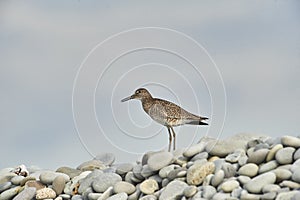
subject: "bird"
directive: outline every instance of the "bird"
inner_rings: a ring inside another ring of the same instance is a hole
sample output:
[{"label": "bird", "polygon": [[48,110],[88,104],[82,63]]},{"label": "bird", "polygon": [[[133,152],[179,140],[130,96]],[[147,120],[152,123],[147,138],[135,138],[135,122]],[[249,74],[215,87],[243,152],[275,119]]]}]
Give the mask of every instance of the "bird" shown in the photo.
[{"label": "bird", "polygon": [[171,152],[171,145],[173,139],[173,152],[176,148],[176,134],[173,127],[179,126],[187,124],[192,125],[209,125],[205,121],[209,119],[209,118],[196,115],[189,112],[185,110],[176,104],[169,101],[157,98],[153,98],[149,91],[144,88],[138,88],[132,95],[121,100],[121,102],[125,102],[131,100],[136,99],[141,101],[143,109],[153,120],[166,127],[168,131],[169,135],[169,142],[168,151]]}]

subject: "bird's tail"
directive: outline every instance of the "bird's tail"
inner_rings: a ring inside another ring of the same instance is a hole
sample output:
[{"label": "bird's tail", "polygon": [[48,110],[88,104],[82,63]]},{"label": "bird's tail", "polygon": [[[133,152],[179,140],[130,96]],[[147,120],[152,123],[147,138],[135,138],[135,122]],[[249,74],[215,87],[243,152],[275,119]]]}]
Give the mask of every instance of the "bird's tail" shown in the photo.
[{"label": "bird's tail", "polygon": [[203,121],[208,119],[210,118],[205,117],[201,117],[197,119],[193,119],[191,120],[186,124],[197,125],[207,125],[209,124]]}]

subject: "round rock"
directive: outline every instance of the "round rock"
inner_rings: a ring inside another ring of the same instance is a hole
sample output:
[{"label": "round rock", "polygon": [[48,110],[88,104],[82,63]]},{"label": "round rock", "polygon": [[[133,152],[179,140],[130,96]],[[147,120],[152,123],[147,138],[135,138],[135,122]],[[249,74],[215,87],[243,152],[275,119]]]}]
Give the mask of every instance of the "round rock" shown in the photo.
[{"label": "round rock", "polygon": [[187,183],[190,185],[197,185],[201,184],[204,180],[206,176],[213,173],[215,169],[215,166],[213,162],[208,162],[204,164],[197,164],[197,163],[191,166],[187,171]]},{"label": "round rock", "polygon": [[274,172],[276,176],[276,181],[279,182],[280,182],[284,180],[289,180],[291,178],[292,174],[290,170],[284,169],[278,169],[280,168],[276,169],[275,168]]},{"label": "round rock", "polygon": [[205,149],[206,144],[202,142],[199,143],[190,147],[183,152],[183,155],[186,157],[192,157],[197,154],[201,152]]},{"label": "round rock", "polygon": [[278,164],[276,160],[271,160],[273,161],[270,161],[266,163],[261,165],[259,169],[259,174],[267,172],[272,170],[276,168],[277,168]]},{"label": "round rock", "polygon": [[242,175],[250,177],[253,177],[257,175],[259,167],[255,164],[253,163],[250,163],[246,164],[239,169],[238,172],[241,176]]},{"label": "round rock", "polygon": [[170,182],[162,192],[159,198],[161,200],[172,200],[177,199],[181,196],[182,196],[185,189],[185,188],[189,186],[184,182],[176,180]]},{"label": "round rock", "polygon": [[56,177],[55,178],[53,181],[52,188],[55,192],[58,196],[59,195],[63,192],[65,185],[65,178],[62,176],[60,175]]},{"label": "round rock", "polygon": [[253,193],[261,193],[263,187],[268,184],[272,184],[275,183],[276,179],[276,177],[275,173],[271,172],[268,172],[257,176],[249,181],[249,182],[245,184],[245,188],[248,192]]},{"label": "round rock", "polygon": [[116,171],[117,173],[121,175],[125,174],[130,171],[132,171],[133,167],[133,164],[131,163],[123,163],[125,164],[121,164],[117,166]]},{"label": "round rock", "polygon": [[101,162],[103,161],[97,160],[92,160],[84,162],[77,167],[78,170],[85,171],[92,171],[96,169],[98,169],[102,170],[106,168],[108,168]]},{"label": "round rock", "polygon": [[281,139],[281,143],[285,146],[291,147],[298,148],[300,147],[300,138],[295,137],[291,136],[283,136]]},{"label": "round rock", "polygon": [[120,193],[124,192],[129,195],[135,192],[136,189],[134,185],[130,183],[128,183],[124,181],[119,181],[121,182],[117,182],[113,187],[115,193]]},{"label": "round rock", "polygon": [[30,200],[34,198],[36,193],[36,188],[32,187],[27,187],[29,188],[26,188],[16,196],[15,195],[14,200]]},{"label": "round rock", "polygon": [[278,163],[282,165],[287,164],[289,164],[293,162],[293,153],[295,152],[295,148],[291,147],[285,147],[285,148],[278,150],[275,156]]},{"label": "round rock", "polygon": [[276,144],[276,145],[272,147],[272,148],[269,152],[266,158],[267,163],[268,162],[274,159],[277,152],[279,150],[283,148],[283,145],[281,144]]},{"label": "round rock", "polygon": [[239,187],[239,182],[235,180],[229,180],[227,181],[223,183],[222,182],[221,189],[226,193],[231,192],[235,189]]},{"label": "round rock", "polygon": [[252,153],[249,157],[247,162],[250,163],[260,164],[264,162],[269,151],[268,149],[260,149]]},{"label": "round rock", "polygon": [[211,181],[211,185],[215,187],[216,187],[222,182],[223,182],[225,175],[224,171],[222,170],[218,170],[212,178]]},{"label": "round rock", "polygon": [[5,183],[1,183],[0,186],[0,193],[10,188],[12,184],[10,183],[12,182],[3,182]]},{"label": "round rock", "polygon": [[67,182],[71,179],[70,178],[68,175],[62,173],[50,171],[45,171],[41,173],[39,177],[40,181],[44,184],[48,185],[52,184],[55,178],[60,175],[60,176],[64,177],[65,182]]},{"label": "round rock", "polygon": [[147,194],[152,194],[157,190],[159,189],[158,183],[153,179],[148,179],[144,181],[139,185],[141,186],[139,186],[142,193]]},{"label": "round rock", "polygon": [[188,198],[193,196],[194,195],[195,195],[198,190],[196,186],[189,186],[185,188],[183,192],[184,196]]},{"label": "round rock", "polygon": [[202,189],[202,196],[206,199],[211,199],[216,193],[217,192],[215,188],[209,185],[205,186],[202,186],[201,191]]},{"label": "round rock", "polygon": [[76,176],[81,175],[79,174],[83,171],[80,170],[68,167],[61,167],[57,169],[56,172],[58,172],[66,174],[72,179],[73,178]]},{"label": "round rock", "polygon": [[122,179],[120,175],[113,173],[104,173],[102,174],[101,174],[97,177],[96,177],[92,184],[92,188],[97,192],[101,193],[107,190],[110,186],[114,186],[117,182],[122,181]]},{"label": "round rock", "polygon": [[42,188],[44,189],[37,190],[36,193],[36,198],[37,200],[48,199],[54,199],[56,196],[56,194],[54,190],[50,188]]},{"label": "round rock", "polygon": [[300,168],[298,168],[293,172],[292,176],[292,180],[298,183],[300,183]]},{"label": "round rock", "polygon": [[119,193],[112,196],[106,199],[109,200],[127,200],[128,196],[125,192],[121,192],[123,193]]},{"label": "round rock", "polygon": [[154,171],[160,170],[162,168],[172,163],[173,159],[173,155],[169,152],[164,152],[158,152],[154,154],[150,155],[149,159],[148,160],[148,165],[151,170]]},{"label": "round rock", "polygon": [[20,186],[16,186],[18,187],[11,188],[2,192],[0,195],[0,199],[3,200],[8,200],[13,199],[14,195],[15,197],[21,189],[21,187]]}]

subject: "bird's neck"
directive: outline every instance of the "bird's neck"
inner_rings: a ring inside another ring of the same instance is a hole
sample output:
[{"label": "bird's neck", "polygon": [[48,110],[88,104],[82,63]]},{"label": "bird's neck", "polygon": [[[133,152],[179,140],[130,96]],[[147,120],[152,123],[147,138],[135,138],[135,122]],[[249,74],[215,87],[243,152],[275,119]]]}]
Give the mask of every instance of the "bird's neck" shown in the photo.
[{"label": "bird's neck", "polygon": [[154,98],[153,100],[152,96],[149,97],[145,98],[144,98],[141,100],[143,108],[144,109],[147,114],[150,109],[153,103]]}]

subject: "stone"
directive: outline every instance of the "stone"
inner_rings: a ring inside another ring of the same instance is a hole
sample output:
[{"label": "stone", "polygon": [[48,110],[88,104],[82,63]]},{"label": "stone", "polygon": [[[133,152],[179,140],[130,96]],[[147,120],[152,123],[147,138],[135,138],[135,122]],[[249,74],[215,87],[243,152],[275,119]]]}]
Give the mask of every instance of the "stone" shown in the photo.
[{"label": "stone", "polygon": [[92,186],[92,182],[100,175],[104,173],[100,170],[96,169],[90,173],[86,176],[78,181],[79,183],[78,193],[81,194],[83,194],[88,188]]},{"label": "stone", "polygon": [[241,193],[240,199],[247,200],[260,200],[260,195],[253,194],[249,194],[247,191],[243,190]]},{"label": "stone", "polygon": [[71,179],[75,177],[76,176],[81,175],[79,174],[83,171],[80,170],[68,167],[61,167],[57,169],[56,172],[64,173],[64,174],[68,175]]},{"label": "stone", "polygon": [[139,187],[142,193],[147,194],[152,194],[157,190],[159,189],[158,183],[153,179],[148,179],[144,181],[140,184],[140,186]]},{"label": "stone", "polygon": [[265,161],[266,157],[269,152],[269,150],[267,149],[260,149],[254,152],[248,157],[248,161],[246,162],[250,163],[254,163],[258,165],[259,164],[263,163]]},{"label": "stone", "polygon": [[88,194],[88,199],[91,200],[97,200],[103,195],[100,193],[94,193],[92,192]]},{"label": "stone", "polygon": [[291,191],[287,192],[282,192],[278,194],[275,200],[289,200],[293,198],[293,196],[294,196],[300,192],[298,191]]},{"label": "stone", "polygon": [[222,182],[223,182],[225,175],[224,171],[223,170],[219,170],[219,172],[218,170],[212,178],[211,181],[211,185],[215,187],[216,187]]},{"label": "stone", "polygon": [[188,198],[193,196],[194,195],[195,195],[198,190],[196,186],[189,186],[185,188],[183,192],[184,196]]},{"label": "stone", "polygon": [[128,196],[125,192],[121,192],[123,193],[119,193],[112,196],[106,199],[109,200],[127,200]]},{"label": "stone", "polygon": [[16,186],[18,187],[11,188],[2,192],[0,195],[0,200],[9,200],[14,198],[12,197],[14,197],[18,194],[21,189],[21,187],[20,186]]},{"label": "stone", "polygon": [[111,186],[103,193],[102,194],[97,200],[105,200],[109,198],[113,193],[114,191],[113,190],[113,186]]},{"label": "stone", "polygon": [[139,199],[142,200],[157,200],[157,197],[153,195],[148,195],[144,196],[141,198]]},{"label": "stone", "polygon": [[83,200],[82,196],[80,195],[76,195],[72,196],[71,200]]},{"label": "stone", "polygon": [[77,167],[78,170],[85,171],[92,171],[96,169],[98,169],[102,170],[106,168],[108,168],[99,160],[92,160],[84,162]]},{"label": "stone", "polygon": [[279,182],[280,182],[284,180],[289,180],[292,176],[292,174],[289,170],[285,169],[278,169],[278,168],[273,171],[275,173],[276,177],[276,181]]},{"label": "stone", "polygon": [[134,166],[132,171],[134,175],[137,179],[143,180],[144,178],[141,174],[141,172],[143,168],[143,166],[139,164],[138,164]]},{"label": "stone", "polygon": [[120,174],[118,175],[123,175],[130,171],[132,171],[133,167],[133,164],[131,163],[126,163],[118,165],[116,169],[116,173]]},{"label": "stone", "polygon": [[294,160],[296,160],[300,159],[300,148],[298,148],[294,154],[293,158],[294,156]]},{"label": "stone", "polygon": [[291,200],[299,200],[300,198],[300,192],[299,192],[295,194],[294,195]]},{"label": "stone", "polygon": [[85,177],[91,173],[91,171],[85,171],[80,174],[80,175],[73,178],[72,179],[71,181],[67,182],[64,189],[64,193],[69,195],[73,195],[78,194],[78,190],[80,185],[79,182],[80,180],[85,178]]},{"label": "stone", "polygon": [[260,173],[258,174],[261,174],[272,170],[277,168],[278,164],[276,160],[271,160],[273,161],[270,161],[266,163],[261,165],[258,172]]},{"label": "stone", "polygon": [[155,172],[150,169],[148,165],[144,165],[143,167],[142,165],[141,176],[144,178],[148,178],[150,176],[155,174]]},{"label": "stone", "polygon": [[117,182],[113,187],[115,193],[120,193],[124,192],[129,195],[135,192],[136,189],[134,185],[130,183],[128,183],[124,181],[119,181],[121,182]]},{"label": "stone", "polygon": [[221,189],[226,193],[231,192],[235,189],[239,187],[239,182],[235,180],[228,180],[224,182],[223,182],[221,186]]},{"label": "stone", "polygon": [[189,161],[194,161],[203,159],[207,159],[209,155],[207,152],[203,152],[199,153],[192,157],[193,158]]},{"label": "stone", "polygon": [[298,148],[300,147],[300,138],[295,137],[291,136],[283,136],[281,139],[281,143],[285,146],[291,147]]},{"label": "stone", "polygon": [[229,200],[230,196],[230,193],[216,193],[212,198],[212,200]]},{"label": "stone", "polygon": [[187,172],[187,183],[190,185],[198,185],[202,183],[206,176],[213,173],[215,169],[215,166],[213,162],[208,162],[202,165],[200,164],[195,164],[188,169]]},{"label": "stone", "polygon": [[281,144],[276,144],[276,146],[275,144],[269,152],[266,158],[267,163],[268,162],[274,159],[277,152],[279,150],[283,148],[283,145]]},{"label": "stone", "polygon": [[205,149],[206,144],[202,142],[199,143],[188,148],[183,152],[183,155],[186,157],[192,157],[197,154],[201,152]]},{"label": "stone", "polygon": [[115,185],[117,182],[122,181],[122,179],[120,175],[113,173],[105,173],[101,174],[97,177],[95,179],[92,184],[92,188],[97,192],[101,193],[108,189],[111,186]]},{"label": "stone", "polygon": [[58,195],[62,193],[65,187],[65,178],[62,176],[60,175],[56,177],[55,178],[53,181],[52,188],[55,192]]},{"label": "stone", "polygon": [[225,162],[222,166],[222,171],[223,169],[225,178],[227,178],[234,177],[236,173],[236,170],[234,166],[229,163],[227,163]]},{"label": "stone", "polygon": [[36,192],[36,188],[32,187],[27,187],[29,188],[26,188],[16,196],[15,196],[13,200],[32,200],[35,196]]},{"label": "stone", "polygon": [[62,173],[50,171],[45,171],[40,174],[39,178],[42,183],[46,185],[50,185],[52,184],[54,179],[58,176],[60,175],[60,176],[64,177],[66,183],[67,182],[71,179],[70,178],[68,175]]},{"label": "stone", "polygon": [[115,158],[114,154],[110,153],[103,153],[96,155],[96,157],[94,159],[94,160],[98,160],[102,162],[102,164],[107,165],[108,165],[108,166],[113,164],[115,160]]},{"label": "stone", "polygon": [[54,190],[50,188],[42,188],[44,189],[37,190],[36,193],[36,198],[37,200],[46,199],[54,199],[56,196],[56,194]]},{"label": "stone", "polygon": [[11,181],[12,184],[16,185],[20,185],[21,181],[26,177],[23,176],[14,176],[16,177],[12,177],[10,181]]},{"label": "stone", "polygon": [[293,161],[293,153],[295,152],[295,148],[291,147],[285,147],[285,148],[278,150],[275,156],[276,159],[278,163],[282,165],[287,164],[291,164]]},{"label": "stone", "polygon": [[161,200],[173,200],[178,198],[183,195],[183,192],[186,187],[188,187],[188,185],[184,182],[176,180],[172,181],[171,181],[162,192],[159,198]]},{"label": "stone", "polygon": [[247,163],[249,164],[246,164],[239,169],[238,172],[239,175],[245,175],[243,176],[253,177],[257,175],[259,168],[256,164],[252,163]]},{"label": "stone", "polygon": [[12,186],[12,183],[10,182],[3,182],[5,183],[1,183],[0,186],[0,193],[8,189]]},{"label": "stone", "polygon": [[263,193],[276,192],[280,190],[280,186],[279,186],[275,184],[268,184],[264,186],[263,185],[262,191]]},{"label": "stone", "polygon": [[247,176],[238,176],[237,180],[242,184],[240,185],[245,185],[247,183],[251,180],[251,178]]},{"label": "stone", "polygon": [[245,156],[245,150],[243,149],[238,149],[233,152],[235,153],[232,153],[226,156],[225,159],[227,162],[233,163],[237,163],[239,159],[243,156]]},{"label": "stone", "polygon": [[170,165],[167,165],[169,166],[164,167],[158,171],[160,172],[158,173],[161,178],[166,178],[171,171],[174,170],[175,166],[174,164]]},{"label": "stone", "polygon": [[39,181],[33,180],[29,180],[31,181],[27,181],[25,185],[25,188],[29,187],[33,187],[37,189],[35,190],[38,190],[47,187]]},{"label": "stone", "polygon": [[207,186],[202,186],[201,191],[202,189],[202,196],[206,199],[211,199],[216,193],[217,192],[215,188],[209,185]]},{"label": "stone", "polygon": [[298,183],[300,183],[300,167],[299,167],[293,172],[292,176],[292,180]]},{"label": "stone", "polygon": [[22,180],[20,183],[20,186],[24,186],[28,181],[35,181],[36,179],[37,178],[30,176],[28,176],[23,179]]},{"label": "stone", "polygon": [[282,187],[287,187],[291,189],[299,189],[300,188],[300,184],[292,181],[284,180],[286,181],[282,181],[279,185]]},{"label": "stone", "polygon": [[261,174],[255,177],[249,181],[249,182],[245,184],[245,188],[248,192],[253,193],[261,193],[263,186],[268,185],[266,184],[271,184],[275,183],[276,179],[276,177],[275,173],[271,172],[266,172],[268,173]]},{"label": "stone", "polygon": [[172,163],[173,159],[173,155],[169,152],[161,151],[163,152],[158,152],[150,156],[147,163],[148,163],[149,168],[153,171],[155,171],[159,170],[168,165]]}]

